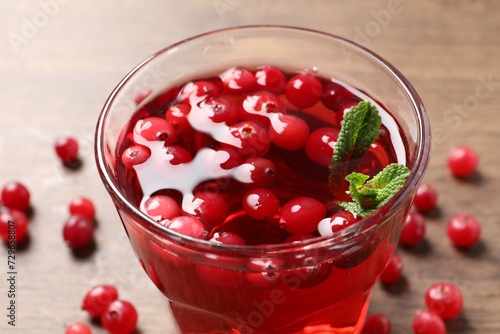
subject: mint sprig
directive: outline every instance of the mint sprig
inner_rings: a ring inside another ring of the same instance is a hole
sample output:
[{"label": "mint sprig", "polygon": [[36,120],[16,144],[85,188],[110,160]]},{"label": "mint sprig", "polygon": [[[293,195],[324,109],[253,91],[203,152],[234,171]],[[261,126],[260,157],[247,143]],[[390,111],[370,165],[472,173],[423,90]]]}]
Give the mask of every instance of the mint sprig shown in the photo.
[{"label": "mint sprig", "polygon": [[344,114],[344,118],[341,124],[341,129],[336,144],[330,166],[329,185],[331,191],[335,194],[343,188],[345,178],[349,170],[355,170],[360,161],[370,146],[378,137],[381,124],[381,118],[376,107],[367,100],[364,100]]},{"label": "mint sprig", "polygon": [[374,212],[388,202],[404,185],[407,178],[410,174],[410,170],[402,164],[392,163],[387,166],[370,180],[368,175],[361,173],[354,172],[348,175],[346,179],[350,184],[349,189],[353,202],[343,202],[339,203],[344,209],[353,213],[362,218],[366,217]]}]

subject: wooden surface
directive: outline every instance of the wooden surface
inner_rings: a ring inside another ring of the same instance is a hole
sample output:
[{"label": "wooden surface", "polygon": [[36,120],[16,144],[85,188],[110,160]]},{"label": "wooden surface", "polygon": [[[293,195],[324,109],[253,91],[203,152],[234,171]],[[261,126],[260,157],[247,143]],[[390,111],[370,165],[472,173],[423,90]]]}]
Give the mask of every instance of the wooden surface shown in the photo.
[{"label": "wooden surface", "polygon": [[[427,107],[433,127],[433,146],[431,162],[425,179],[439,190],[439,209],[427,217],[427,234],[425,242],[415,249],[398,249],[405,262],[405,279],[392,289],[376,285],[370,312],[384,312],[393,321],[393,333],[411,333],[411,316],[424,306],[423,293],[435,281],[447,280],[456,283],[463,292],[465,303],[463,315],[447,324],[449,333],[500,333],[500,157],[498,153],[500,142],[500,3],[495,0],[459,0],[295,1],[215,0],[211,1],[121,0],[96,1],[58,0],[11,0],[0,3],[0,184],[12,179],[22,180],[31,190],[33,211],[28,241],[21,244],[17,252],[16,327],[7,326],[7,247],[0,247],[0,333],[62,333],[65,324],[74,321],[90,322],[79,306],[83,295],[92,284],[116,284],[123,299],[131,300],[138,308],[140,317],[138,334],[175,333],[171,321],[166,314],[164,301],[143,272],[133,254],[113,206],[96,172],[92,150],[94,125],[103,103],[113,88],[130,69],[151,53],[171,43],[208,30],[241,24],[287,24],[317,29],[354,39],[377,52],[399,68],[414,85]],[[75,256],[63,243],[61,233],[68,201],[78,195],[89,196],[97,203],[96,249],[85,256]],[[451,245],[445,234],[445,225],[448,218],[459,212],[468,212],[477,216],[483,227],[481,242],[470,250],[462,252]],[[477,173],[467,180],[456,180],[446,169],[446,156],[450,149],[459,145],[469,145],[479,152],[480,164]],[[54,155],[53,140],[64,133],[79,138],[83,167],[76,171],[63,168]],[[98,324],[91,324],[95,334],[105,332]]]}]

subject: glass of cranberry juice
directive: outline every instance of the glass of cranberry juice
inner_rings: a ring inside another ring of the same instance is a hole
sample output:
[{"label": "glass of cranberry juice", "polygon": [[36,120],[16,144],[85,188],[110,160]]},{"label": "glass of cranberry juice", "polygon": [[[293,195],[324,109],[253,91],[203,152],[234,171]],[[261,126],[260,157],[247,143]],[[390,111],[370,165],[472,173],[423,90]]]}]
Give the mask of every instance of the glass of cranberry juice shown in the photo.
[{"label": "glass of cranberry juice", "polygon": [[[194,37],[168,47],[149,57],[129,73],[114,90],[103,108],[96,130],[96,160],[101,177],[114,202],[132,246],[145,272],[166,297],[179,333],[360,333],[367,311],[372,289],[397,245],[403,222],[428,163],[430,148],[430,132],[427,116],[419,97],[410,84],[394,67],[374,53],[343,38],[320,32],[284,26],[249,26],[224,29]],[[356,166],[356,170],[373,176],[389,163],[405,164],[411,171],[404,187],[382,208],[363,219],[342,210],[337,202],[348,200],[347,187],[333,188],[329,184],[329,165],[344,113],[363,99],[378,107],[382,120],[379,136]]]}]

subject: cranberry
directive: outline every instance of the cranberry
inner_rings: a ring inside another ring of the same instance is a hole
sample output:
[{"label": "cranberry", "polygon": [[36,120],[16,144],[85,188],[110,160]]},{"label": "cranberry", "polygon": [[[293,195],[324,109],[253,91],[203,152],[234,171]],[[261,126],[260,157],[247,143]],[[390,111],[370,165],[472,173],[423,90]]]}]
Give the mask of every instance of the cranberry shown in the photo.
[{"label": "cranberry", "polygon": [[415,314],[412,322],[412,326],[414,334],[446,334],[447,332],[445,324],[443,320],[436,314],[432,312],[428,311],[420,311]]},{"label": "cranberry", "polygon": [[255,219],[260,220],[264,220],[272,217],[276,215],[280,207],[280,203],[278,198],[269,190],[262,188],[257,188],[249,191],[243,196],[242,202],[242,206],[247,215]]},{"label": "cranberry", "polygon": [[63,237],[67,245],[71,248],[76,249],[80,249],[85,247],[92,241],[94,232],[94,221],[86,217],[79,215],[71,215],[65,222],[63,228]]},{"label": "cranberry", "polygon": [[463,146],[455,148],[449,153],[447,161],[449,168],[453,175],[460,177],[466,177],[474,172],[478,164],[479,159],[476,153],[473,149],[468,147]]},{"label": "cranberry", "polygon": [[8,208],[0,212],[0,236],[6,243],[18,242],[24,239],[27,234],[28,228],[28,219],[26,215],[21,211],[14,209],[8,209]]},{"label": "cranberry", "polygon": [[386,315],[380,314],[374,314],[367,317],[361,334],[391,334],[391,323],[389,319]]},{"label": "cranberry", "polygon": [[164,195],[155,195],[146,200],[144,207],[147,214],[158,221],[161,221],[167,219],[172,219],[180,215],[180,210],[179,206],[175,200],[168,196]]},{"label": "cranberry", "polygon": [[350,226],[359,220],[350,212],[346,211],[340,211],[333,214],[329,217],[322,219],[318,224],[318,232],[323,236],[330,236],[339,231],[349,226]]},{"label": "cranberry", "polygon": [[239,113],[242,120],[245,120],[259,122],[265,124],[269,124],[269,118],[274,114],[286,112],[286,108],[283,102],[275,95],[267,91],[257,91],[247,95],[243,101]]},{"label": "cranberry", "polygon": [[275,181],[277,177],[277,168],[275,164],[270,160],[265,158],[257,157],[249,158],[243,162],[245,164],[252,168],[249,170],[250,176],[252,182],[244,185],[253,188],[267,188],[271,186]]},{"label": "cranberry", "polygon": [[247,92],[253,89],[256,82],[255,77],[252,72],[244,68],[238,67],[229,69],[220,75],[226,90],[233,93],[240,93]]},{"label": "cranberry", "polygon": [[319,80],[313,76],[308,74],[298,74],[290,79],[287,83],[285,90],[285,95],[288,100],[289,101],[298,108],[303,109],[311,107],[320,101],[322,90],[322,86]]},{"label": "cranberry", "polygon": [[414,205],[419,211],[423,213],[427,213],[431,211],[436,207],[437,203],[438,196],[437,192],[434,187],[427,183],[421,183],[418,188],[416,194],[414,198]]},{"label": "cranberry", "polygon": [[481,232],[481,225],[479,221],[473,215],[465,213],[453,215],[448,221],[447,224],[447,232],[448,236],[454,245],[461,247],[467,248],[472,246],[479,240]]},{"label": "cranberry", "polygon": [[400,238],[400,243],[404,245],[410,246],[414,246],[422,241],[425,235],[426,227],[425,218],[419,213],[415,211],[410,211],[405,220],[405,221]]},{"label": "cranberry", "polygon": [[368,150],[362,158],[358,168],[360,172],[369,175],[373,176],[382,170],[386,166],[390,164],[390,161],[386,151],[382,145],[377,142],[373,142],[370,146]]},{"label": "cranberry", "polygon": [[305,151],[308,157],[313,161],[320,164],[328,167],[331,163],[336,143],[340,130],[336,128],[325,127],[314,130],[309,136],[305,144]]},{"label": "cranberry", "polygon": [[185,103],[187,104],[191,102],[193,103],[197,103],[203,98],[210,97],[214,97],[218,96],[219,92],[217,86],[213,83],[209,81],[197,81],[191,82],[186,84],[181,90],[179,94],[179,99],[181,103]]},{"label": "cranberry", "polygon": [[195,213],[189,212],[200,220],[205,227],[209,230],[224,223],[229,213],[229,207],[223,195],[217,193],[206,191],[202,191],[195,193],[191,205],[191,210]]},{"label": "cranberry", "polygon": [[335,116],[337,124],[340,125],[345,113],[349,111],[353,107],[357,106],[359,104],[359,100],[357,101],[350,102],[338,107]]},{"label": "cranberry", "polygon": [[173,230],[177,232],[191,237],[198,238],[204,238],[207,233],[206,229],[202,222],[198,219],[193,217],[187,216],[179,216],[165,222],[164,226]]},{"label": "cranberry", "polygon": [[288,284],[291,288],[296,289],[305,289],[314,287],[320,284],[326,280],[331,274],[332,268],[331,264],[324,262],[318,264],[314,258],[307,258],[305,259],[296,259],[297,262],[301,262],[304,267],[286,272],[283,276],[283,281]]},{"label": "cranberry", "polygon": [[93,219],[95,215],[95,207],[93,203],[89,198],[81,196],[80,196],[71,200],[69,204],[69,211],[70,215],[80,215],[88,218]]},{"label": "cranberry", "polygon": [[101,320],[104,327],[109,333],[114,334],[129,334],[135,330],[138,319],[138,315],[137,311],[134,306],[130,302],[122,300],[116,300],[108,305],[105,309],[102,315]]},{"label": "cranberry", "polygon": [[316,230],[318,224],[324,217],[326,213],[326,208],[322,203],[315,199],[308,197],[299,197],[288,201],[290,202],[285,203],[280,211],[280,226],[290,233],[297,234],[306,234]]},{"label": "cranberry", "polygon": [[173,145],[171,146],[164,146],[163,149],[165,150],[165,154],[164,158],[172,165],[177,165],[190,162],[192,159],[190,152],[183,147],[178,145]]},{"label": "cranberry", "polygon": [[335,111],[340,107],[345,104],[351,102],[349,101],[353,98],[353,94],[344,87],[336,83],[332,82],[325,86],[322,92],[321,101],[325,107]]},{"label": "cranberry", "polygon": [[305,144],[310,132],[308,124],[302,119],[294,115],[288,114],[281,114],[276,120],[271,122],[271,126],[269,130],[269,136],[272,143],[281,148],[288,150],[295,151],[303,147]]},{"label": "cranberry", "polygon": [[274,67],[270,66],[262,66],[257,70],[255,74],[256,82],[256,86],[261,89],[271,92],[275,94],[279,94],[283,92],[285,88],[286,84],[286,79],[282,71]]},{"label": "cranberry", "polygon": [[393,254],[393,255],[389,260],[385,269],[381,275],[380,277],[380,281],[387,284],[391,284],[396,282],[401,278],[404,266],[402,260],[397,254]]},{"label": "cranberry", "polygon": [[124,150],[121,157],[122,162],[126,168],[132,169],[133,166],[141,164],[148,160],[151,154],[150,150],[146,147],[141,145],[133,145]]},{"label": "cranberry", "polygon": [[427,307],[430,311],[435,313],[444,319],[450,319],[455,317],[462,312],[463,304],[463,298],[461,293],[457,286],[448,282],[439,282],[432,285],[426,292],[425,299]]},{"label": "cranberry", "polygon": [[166,145],[170,145],[175,142],[175,130],[172,124],[167,121],[166,119],[158,117],[149,117],[139,120],[136,124],[134,130],[136,134],[142,137],[148,141],[164,141]]},{"label": "cranberry", "polygon": [[270,139],[267,130],[263,127],[252,121],[245,121],[234,124],[230,129],[232,136],[240,142],[235,146],[238,152],[245,158],[260,156],[266,155],[270,148]]},{"label": "cranberry", "polygon": [[14,209],[21,210],[25,210],[29,208],[30,204],[30,194],[28,190],[22,183],[15,181],[7,182],[2,189],[1,194],[1,200],[5,206]]},{"label": "cranberry", "polygon": [[79,322],[75,322],[67,326],[66,325],[65,334],[92,334],[92,332],[90,328],[85,324]]},{"label": "cranberry", "polygon": [[226,170],[234,168],[242,164],[244,160],[242,156],[238,152],[236,149],[228,146],[226,147],[222,147],[217,149],[217,151],[222,151],[227,152],[229,156],[227,160],[220,165],[221,167],[222,168]]},{"label": "cranberry", "polygon": [[226,231],[223,231],[219,232],[215,232],[209,241],[214,242],[219,244],[236,245],[242,246],[246,244],[244,240],[238,235],[235,233]]},{"label": "cranberry", "polygon": [[237,122],[239,118],[238,110],[229,100],[220,97],[216,98],[208,98],[200,103],[199,105],[208,118],[212,120],[215,123],[224,123],[227,125],[231,125]]},{"label": "cranberry", "polygon": [[282,272],[278,271],[283,265],[283,261],[279,259],[252,259],[247,263],[247,267],[252,271],[244,274],[244,280],[251,286],[255,288],[262,289],[267,289],[275,287],[281,283],[283,274]]},{"label": "cranberry", "polygon": [[191,105],[184,103],[176,104],[172,106],[166,111],[165,118],[168,122],[172,124],[177,134],[185,131],[191,129],[191,126],[187,118],[187,116],[191,109]]},{"label": "cranberry", "polygon": [[56,153],[63,163],[70,164],[75,163],[78,159],[79,144],[73,137],[63,136],[56,139],[55,145],[55,149]]},{"label": "cranberry", "polygon": [[101,316],[108,305],[118,299],[118,291],[114,286],[110,285],[98,285],[91,288],[85,295],[82,302],[81,308],[87,312],[93,317],[97,318]]}]

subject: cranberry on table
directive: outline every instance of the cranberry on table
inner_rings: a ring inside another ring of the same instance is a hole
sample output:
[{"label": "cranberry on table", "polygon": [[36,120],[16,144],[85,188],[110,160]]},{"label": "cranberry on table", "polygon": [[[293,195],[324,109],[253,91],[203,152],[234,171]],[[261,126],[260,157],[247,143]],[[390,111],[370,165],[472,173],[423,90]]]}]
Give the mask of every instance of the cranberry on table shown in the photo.
[{"label": "cranberry on table", "polygon": [[424,310],[426,311],[421,311],[417,312],[413,318],[412,327],[414,334],[446,334],[447,332],[445,324],[442,318],[437,315],[437,314],[430,311]]},{"label": "cranberry on table", "polygon": [[431,211],[436,207],[438,198],[438,193],[434,187],[427,183],[421,183],[418,188],[414,198],[414,205],[419,211],[423,213],[427,213]]},{"label": "cranberry on table", "polygon": [[404,265],[402,259],[396,254],[394,254],[389,260],[387,265],[380,277],[380,281],[387,284],[391,284],[396,282],[401,278],[404,267]]},{"label": "cranberry on table", "polygon": [[279,223],[281,227],[290,233],[297,234],[306,234],[316,230],[319,222],[325,217],[326,211],[326,207],[318,200],[308,197],[299,197],[294,199],[293,199],[284,204],[280,211],[280,219]]},{"label": "cranberry on table", "polygon": [[80,215],[71,215],[65,222],[63,228],[63,238],[66,243],[70,248],[75,249],[81,249],[88,245],[92,241],[94,233],[94,220]]},{"label": "cranberry on table", "polygon": [[262,188],[257,188],[249,191],[243,196],[242,202],[242,206],[247,215],[255,219],[260,220],[264,220],[272,217],[277,214],[280,207],[280,203],[278,198],[269,190]]},{"label": "cranberry on table", "polygon": [[109,285],[98,285],[91,288],[85,295],[83,299],[81,307],[93,317],[97,318],[101,316],[108,305],[118,299],[118,292],[115,286]]},{"label": "cranberry on table", "polygon": [[416,211],[410,211],[405,220],[401,234],[399,240],[401,244],[409,246],[413,246],[418,244],[424,239],[426,230],[426,225],[425,218],[421,214]]},{"label": "cranberry on table", "polygon": [[374,314],[367,317],[361,334],[391,334],[391,323],[389,319],[386,315],[380,314]]},{"label": "cranberry on table", "polygon": [[272,121],[269,130],[269,136],[272,143],[281,148],[292,151],[298,150],[304,146],[309,135],[310,130],[308,124],[302,119],[297,116],[289,114],[280,114],[276,120]]},{"label": "cranberry on table", "polygon": [[479,240],[481,233],[481,225],[477,218],[471,214],[465,213],[461,213],[453,216],[448,220],[447,225],[447,234],[449,238],[455,246],[460,247],[467,248],[472,246]]},{"label": "cranberry on table", "polygon": [[70,164],[78,161],[79,145],[76,139],[72,137],[66,136],[61,136],[56,139],[55,146],[55,150],[57,155],[61,160],[64,164]]},{"label": "cranberry on table", "polygon": [[92,201],[88,198],[83,196],[78,196],[80,197],[76,197],[70,201],[69,206],[69,211],[70,215],[80,215],[89,218],[94,218],[95,214],[95,207]]},{"label": "cranberry on table", "polygon": [[92,332],[89,326],[83,323],[77,322],[67,325],[65,331],[65,334],[92,334]]},{"label": "cranberry on table", "polygon": [[282,71],[272,66],[267,65],[265,66],[259,67],[255,74],[256,82],[256,87],[266,90],[275,94],[281,94],[285,88],[286,84],[286,80],[285,76]]},{"label": "cranberry on table", "polygon": [[438,282],[429,287],[425,295],[425,300],[428,310],[438,315],[444,319],[450,319],[456,317],[461,313],[463,306],[463,298],[461,292],[455,284],[448,282]]},{"label": "cranberry on table", "polygon": [[1,202],[9,208],[20,210],[25,210],[29,208],[30,204],[30,193],[26,186],[21,183],[17,181],[10,181],[5,184],[2,189],[1,194]]},{"label": "cranberry on table", "polygon": [[472,148],[463,146],[452,149],[449,153],[447,160],[448,166],[452,174],[458,177],[467,177],[475,171],[479,161],[478,155]]},{"label": "cranberry on table", "polygon": [[320,81],[313,76],[308,74],[299,74],[289,79],[286,85],[285,91],[285,95],[288,100],[289,101],[298,108],[303,109],[308,108],[313,106],[320,101],[321,96],[322,92],[322,85]]},{"label": "cranberry on table", "polygon": [[235,67],[228,70],[221,74],[220,76],[226,90],[233,93],[240,93],[247,92],[253,89],[255,85],[256,81],[254,74],[247,69],[239,67]]},{"label": "cranberry on table", "polygon": [[128,334],[134,331],[136,327],[138,319],[138,314],[136,309],[133,304],[127,301],[123,300],[115,300],[106,307],[101,317],[102,324],[107,331],[112,334]]},{"label": "cranberry on table", "polygon": [[121,157],[122,162],[126,168],[131,169],[133,168],[133,166],[141,164],[148,160],[151,154],[150,150],[148,147],[140,145],[132,145],[124,150]]},{"label": "cranberry on table", "polygon": [[26,215],[21,211],[14,209],[10,209],[6,208],[0,212],[0,236],[6,243],[17,242],[21,241],[26,237],[28,230],[28,219]]}]

